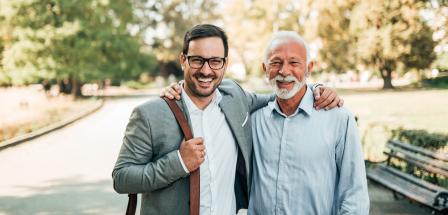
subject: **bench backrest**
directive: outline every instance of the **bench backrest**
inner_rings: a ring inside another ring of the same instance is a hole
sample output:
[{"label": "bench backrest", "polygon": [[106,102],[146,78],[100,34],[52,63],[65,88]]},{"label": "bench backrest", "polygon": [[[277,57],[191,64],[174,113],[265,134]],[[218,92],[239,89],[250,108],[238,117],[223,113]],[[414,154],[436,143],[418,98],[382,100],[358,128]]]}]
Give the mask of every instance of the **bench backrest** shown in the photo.
[{"label": "bench backrest", "polygon": [[448,153],[438,153],[427,150],[419,147],[404,143],[394,140],[390,140],[386,146],[390,150],[385,152],[389,157],[388,162],[390,159],[390,157],[394,157],[398,159],[414,165],[429,172],[435,173],[443,176],[448,178]]}]

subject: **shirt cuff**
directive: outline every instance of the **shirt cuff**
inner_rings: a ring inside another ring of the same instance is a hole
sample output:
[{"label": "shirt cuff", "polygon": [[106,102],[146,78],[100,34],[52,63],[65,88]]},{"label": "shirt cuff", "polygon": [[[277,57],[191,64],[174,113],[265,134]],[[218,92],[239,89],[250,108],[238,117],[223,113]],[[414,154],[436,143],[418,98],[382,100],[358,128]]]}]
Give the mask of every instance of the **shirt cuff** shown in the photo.
[{"label": "shirt cuff", "polygon": [[179,150],[177,150],[177,154],[183,168],[186,173],[189,174],[190,173],[185,164],[184,163]]}]

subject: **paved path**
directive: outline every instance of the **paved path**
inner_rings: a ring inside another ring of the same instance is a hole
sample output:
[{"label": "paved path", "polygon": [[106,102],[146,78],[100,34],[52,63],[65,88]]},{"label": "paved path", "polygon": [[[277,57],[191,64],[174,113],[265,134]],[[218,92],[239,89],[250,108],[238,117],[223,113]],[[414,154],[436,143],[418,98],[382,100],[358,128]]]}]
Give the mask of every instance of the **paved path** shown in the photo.
[{"label": "paved path", "polygon": [[111,172],[120,148],[125,127],[131,112],[132,108],[149,98],[127,98],[116,100],[109,100],[98,112],[71,125],[31,141],[0,151],[0,214],[21,214],[25,215],[38,214],[124,214],[127,199],[126,195],[117,195],[112,188]]},{"label": "paved path", "polygon": [[[109,100],[100,111],[67,127],[31,141],[0,151],[0,215],[7,214],[22,215],[91,214],[123,214],[127,203],[127,196],[115,194],[112,188],[111,172],[121,145],[122,136],[132,108],[149,98],[124,98],[126,99]],[[430,214],[429,211],[405,200],[396,201],[390,192],[376,185],[369,185],[371,200],[371,214],[377,215],[422,214]]]}]

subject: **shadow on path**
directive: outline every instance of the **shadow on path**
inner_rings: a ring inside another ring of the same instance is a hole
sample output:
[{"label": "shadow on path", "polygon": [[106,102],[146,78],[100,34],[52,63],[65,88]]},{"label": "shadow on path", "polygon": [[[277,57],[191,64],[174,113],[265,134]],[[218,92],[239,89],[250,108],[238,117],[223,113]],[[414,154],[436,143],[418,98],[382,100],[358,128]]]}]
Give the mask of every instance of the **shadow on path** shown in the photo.
[{"label": "shadow on path", "polygon": [[405,198],[399,199],[398,200],[394,199],[393,192],[387,189],[376,183],[369,181],[368,187],[369,191],[370,201],[370,215],[431,215],[431,210],[426,207],[414,202],[412,202]]},{"label": "shadow on path", "polygon": [[22,187],[21,188],[29,189],[34,194],[22,197],[18,196],[0,196],[0,214],[14,214],[25,215],[34,214],[123,214],[126,208],[127,200],[127,195],[118,195],[112,188],[111,180],[104,180],[93,182],[82,182],[78,181],[74,178],[70,179],[65,179],[49,182],[50,186]]}]

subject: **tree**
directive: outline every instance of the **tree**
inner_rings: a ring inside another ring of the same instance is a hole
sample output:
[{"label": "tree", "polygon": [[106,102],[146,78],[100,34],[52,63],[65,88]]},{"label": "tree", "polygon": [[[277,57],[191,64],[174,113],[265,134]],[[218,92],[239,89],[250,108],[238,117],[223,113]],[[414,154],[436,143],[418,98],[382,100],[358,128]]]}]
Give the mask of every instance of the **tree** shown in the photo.
[{"label": "tree", "polygon": [[10,12],[6,19],[15,36],[12,40],[12,46],[3,52],[5,69],[10,76],[17,72],[24,78],[14,77],[13,80],[23,83],[31,83],[33,77],[61,80],[70,80],[72,87],[72,95],[79,95],[81,85],[85,82],[111,78],[122,79],[135,77],[154,66],[150,55],[142,52],[138,35],[131,35],[129,29],[135,21],[131,1],[117,1],[87,0],[72,1],[66,0],[19,0],[14,2],[2,1],[2,7],[8,7]]},{"label": "tree", "polygon": [[146,43],[155,54],[160,64],[161,75],[167,76],[175,71],[173,68],[173,62],[178,66],[178,57],[182,48],[183,43],[183,39],[185,32],[195,25],[206,23],[216,23],[219,17],[217,11],[218,1],[209,0],[211,1],[195,0],[191,1],[175,0],[168,1],[156,0],[151,1],[147,0],[134,0],[139,29]]},{"label": "tree", "polygon": [[[259,70],[262,61],[264,49],[273,33],[279,30],[292,30],[300,33],[307,38],[312,39],[313,29],[308,23],[312,23],[310,18],[311,8],[311,1],[307,0],[296,1],[288,0],[260,0],[258,1],[247,1],[241,2],[233,1],[225,6],[223,13],[223,18],[229,38],[231,46],[241,60],[244,65],[246,72],[256,75]],[[233,14],[230,16],[225,14]]]},{"label": "tree", "polygon": [[433,49],[434,43],[431,36],[432,32],[422,19],[420,13],[424,7],[424,2],[416,0],[393,0],[387,1],[365,0],[361,0],[354,9],[351,18],[350,28],[356,39],[356,55],[361,63],[367,67],[379,72],[384,81],[383,89],[393,88],[392,81],[392,72],[396,71],[401,67],[405,73],[412,69],[419,69],[428,68],[434,59]]},{"label": "tree", "polygon": [[316,2],[316,8],[319,13],[318,20],[317,35],[320,39],[322,46],[319,52],[324,69],[340,73],[346,72],[348,70],[356,69],[356,55],[354,47],[356,39],[355,35],[350,32],[351,14],[353,9],[359,1],[357,0],[351,0],[347,1],[341,0],[336,0],[326,1],[322,0]]}]

